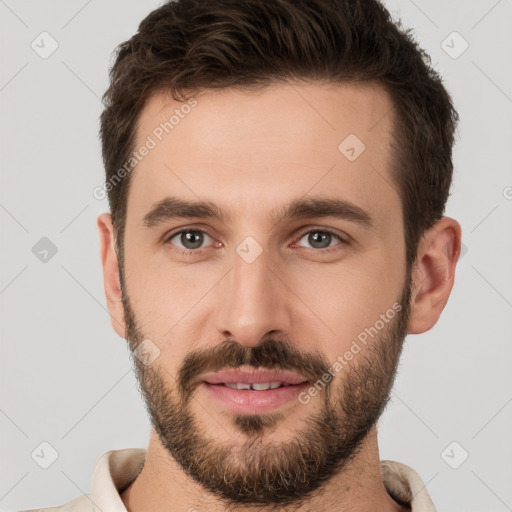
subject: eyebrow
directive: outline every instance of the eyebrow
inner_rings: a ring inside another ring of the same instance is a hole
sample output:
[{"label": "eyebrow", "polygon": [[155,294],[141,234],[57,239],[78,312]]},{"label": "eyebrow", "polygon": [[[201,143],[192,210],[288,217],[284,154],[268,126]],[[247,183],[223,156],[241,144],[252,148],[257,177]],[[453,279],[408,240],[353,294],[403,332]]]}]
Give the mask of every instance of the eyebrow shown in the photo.
[{"label": "eyebrow", "polygon": [[[350,201],[336,198],[325,198],[296,199],[289,204],[271,211],[270,220],[276,223],[282,220],[302,219],[316,217],[331,217],[352,222],[371,229],[375,226],[374,220],[368,212]],[[231,221],[231,216],[224,212],[220,208],[210,201],[187,201],[174,197],[166,197],[152,206],[143,219],[143,224],[150,229],[168,220],[185,218],[192,219],[216,219],[223,223]]]}]

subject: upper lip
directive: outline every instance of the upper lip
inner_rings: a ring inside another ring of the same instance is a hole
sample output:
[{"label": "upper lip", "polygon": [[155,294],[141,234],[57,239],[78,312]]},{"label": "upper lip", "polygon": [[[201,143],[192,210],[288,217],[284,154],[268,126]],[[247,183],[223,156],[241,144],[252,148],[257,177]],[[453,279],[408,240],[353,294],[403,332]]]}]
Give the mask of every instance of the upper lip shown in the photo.
[{"label": "upper lip", "polygon": [[257,383],[264,383],[279,382],[293,385],[307,382],[307,379],[300,375],[286,371],[249,368],[227,369],[222,371],[209,373],[204,376],[203,380],[209,384],[242,383],[252,384]]}]

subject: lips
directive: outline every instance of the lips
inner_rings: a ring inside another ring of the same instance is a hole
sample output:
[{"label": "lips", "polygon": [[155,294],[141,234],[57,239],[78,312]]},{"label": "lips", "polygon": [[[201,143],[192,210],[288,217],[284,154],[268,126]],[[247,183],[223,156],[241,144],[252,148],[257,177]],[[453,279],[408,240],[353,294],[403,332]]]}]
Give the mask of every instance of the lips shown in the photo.
[{"label": "lips", "polygon": [[288,372],[265,370],[239,370],[228,370],[206,375],[202,384],[202,388],[216,404],[226,411],[237,414],[266,414],[286,405],[299,405],[298,397],[309,385],[307,380],[299,375]]},{"label": "lips", "polygon": [[254,389],[258,390],[273,389],[284,386],[288,386],[297,385],[305,383],[308,379],[298,374],[287,371],[281,371],[262,369],[249,367],[245,368],[230,369],[205,375],[203,379],[206,383],[216,385],[229,385],[228,387],[236,386],[237,389]]}]

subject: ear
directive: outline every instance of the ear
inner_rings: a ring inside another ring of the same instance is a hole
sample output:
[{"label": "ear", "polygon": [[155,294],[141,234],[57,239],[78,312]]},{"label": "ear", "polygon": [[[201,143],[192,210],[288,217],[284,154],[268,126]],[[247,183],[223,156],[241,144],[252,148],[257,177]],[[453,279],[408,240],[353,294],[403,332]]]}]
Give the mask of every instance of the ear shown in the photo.
[{"label": "ear", "polygon": [[100,253],[103,270],[104,284],[104,288],[112,325],[117,334],[122,338],[126,338],[126,327],[124,315],[124,311],[121,298],[122,294],[120,283],[118,260],[115,248],[115,238],[113,226],[110,214],[104,213],[98,217],[97,222],[100,238]]},{"label": "ear", "polygon": [[416,260],[413,270],[412,277],[411,310],[408,326],[408,334],[418,334],[430,330],[437,322],[446,304],[454,283],[455,269],[461,251],[461,228],[458,222],[448,217],[443,217],[425,232],[419,244]]}]

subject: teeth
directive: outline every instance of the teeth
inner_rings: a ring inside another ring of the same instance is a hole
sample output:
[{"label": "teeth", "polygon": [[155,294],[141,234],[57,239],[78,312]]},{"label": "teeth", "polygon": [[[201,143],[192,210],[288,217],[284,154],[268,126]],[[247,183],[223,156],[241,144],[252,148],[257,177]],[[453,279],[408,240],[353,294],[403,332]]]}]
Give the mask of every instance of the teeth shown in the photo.
[{"label": "teeth", "polygon": [[269,389],[271,384],[269,383],[254,383],[253,382],[252,387],[254,390],[267,390]]},{"label": "teeth", "polygon": [[268,383],[255,383],[251,384],[241,383],[225,383],[225,386],[229,387],[233,389],[242,390],[249,390],[251,389],[260,391],[262,390],[275,389],[285,385],[280,382],[272,382]]},{"label": "teeth", "polygon": [[251,388],[250,384],[240,383],[235,384],[233,383],[226,383],[225,385],[233,389],[244,390],[242,389],[248,390]]}]

